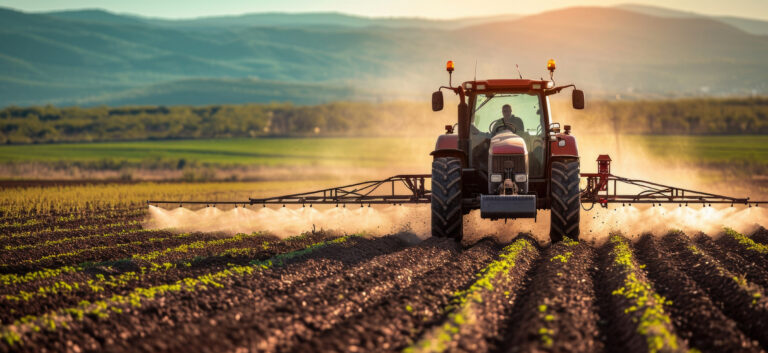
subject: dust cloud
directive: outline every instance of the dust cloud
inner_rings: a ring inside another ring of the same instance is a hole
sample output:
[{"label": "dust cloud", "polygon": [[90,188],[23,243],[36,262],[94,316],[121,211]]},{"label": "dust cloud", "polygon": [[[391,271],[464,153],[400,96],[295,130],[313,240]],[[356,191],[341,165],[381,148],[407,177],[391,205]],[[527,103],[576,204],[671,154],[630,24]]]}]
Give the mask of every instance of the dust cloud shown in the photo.
[{"label": "dust cloud", "polygon": [[[599,243],[605,241],[612,232],[620,232],[631,239],[647,233],[661,236],[672,230],[680,230],[690,235],[702,232],[715,238],[724,231],[725,226],[742,233],[749,234],[755,231],[759,226],[768,224],[768,207],[748,207],[744,205],[704,207],[698,205],[689,207],[674,205],[657,206],[653,207],[649,205],[619,207],[613,206],[602,208],[598,205],[588,211],[582,210],[580,216],[580,236],[582,240]],[[503,220],[495,221],[481,219],[478,211],[472,211],[465,219],[465,238],[472,240],[492,235],[503,242],[509,242],[520,233],[530,233],[542,244],[549,241],[549,211],[538,211],[537,220],[529,219],[510,220],[505,224]]]},{"label": "dust cloud", "polygon": [[[356,205],[351,207],[333,207],[322,209],[317,207],[289,208],[271,208],[267,207],[222,209],[212,207],[193,210],[186,208],[164,209],[150,205],[149,216],[144,225],[148,228],[170,229],[177,232],[210,232],[231,235],[239,233],[265,232],[284,238],[315,230],[320,230],[344,234],[363,233],[374,236],[408,232],[424,239],[430,236],[430,209],[428,205],[408,206],[384,206],[360,207]],[[613,232],[621,232],[630,238],[649,233],[660,236],[672,230],[680,230],[692,235],[703,232],[711,236],[718,236],[726,226],[747,234],[756,230],[759,226],[768,224],[768,208],[739,205],[732,207],[728,205],[709,207],[696,206],[680,207],[676,205],[652,206],[634,206],[602,208],[598,206],[589,211],[582,211],[580,226],[582,240],[601,243]],[[493,221],[480,218],[479,211],[471,211],[464,219],[465,238],[470,243],[485,237],[494,237],[504,243],[511,241],[520,233],[531,233],[543,244],[549,241],[549,211],[539,211],[537,220],[527,219]]]},{"label": "dust cloud", "polygon": [[347,207],[309,207],[291,208],[287,207],[271,208],[267,207],[235,208],[227,210],[211,207],[194,210],[181,207],[169,210],[154,206],[149,207],[149,217],[144,223],[145,228],[169,229],[178,232],[210,232],[226,234],[249,233],[260,231],[284,238],[315,230],[349,234],[384,235],[398,233],[412,233],[425,239],[430,229],[428,207],[397,206],[361,207],[351,205]]}]

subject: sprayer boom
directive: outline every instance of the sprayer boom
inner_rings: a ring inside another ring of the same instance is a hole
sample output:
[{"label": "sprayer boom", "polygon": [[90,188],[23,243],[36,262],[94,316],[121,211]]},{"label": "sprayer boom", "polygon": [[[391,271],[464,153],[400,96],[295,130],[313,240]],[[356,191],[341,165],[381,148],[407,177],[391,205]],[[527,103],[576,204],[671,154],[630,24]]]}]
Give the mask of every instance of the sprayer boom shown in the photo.
[{"label": "sprayer boom", "polygon": [[212,206],[223,204],[236,205],[299,204],[329,204],[333,205],[346,204],[382,204],[429,203],[431,194],[425,185],[425,180],[431,178],[430,174],[416,174],[412,175],[398,175],[382,180],[364,182],[301,193],[264,198],[251,198],[247,201],[181,201],[147,201],[149,205],[172,204],[202,204]]},{"label": "sprayer boom", "polygon": [[[366,205],[379,204],[415,204],[431,202],[431,191],[426,188],[426,180],[431,178],[431,174],[413,174],[409,175],[396,175],[383,180],[369,181],[301,193],[262,198],[250,198],[246,201],[164,201],[150,200],[146,202],[150,205],[169,204],[183,206],[183,204],[212,206],[219,205],[236,205],[299,204],[305,205],[322,204],[338,205],[353,204]],[[750,207],[768,203],[768,201],[753,201],[748,198],[739,198],[681,188],[638,179],[623,178],[610,173],[610,157],[602,154],[598,159],[598,173],[580,173],[581,178],[586,178],[587,187],[581,191],[580,198],[582,204],[599,204],[604,207],[611,203],[633,204],[677,204],[681,205],[696,204],[718,204],[745,205]],[[634,189],[635,193],[621,194],[617,191],[620,185]]]}]

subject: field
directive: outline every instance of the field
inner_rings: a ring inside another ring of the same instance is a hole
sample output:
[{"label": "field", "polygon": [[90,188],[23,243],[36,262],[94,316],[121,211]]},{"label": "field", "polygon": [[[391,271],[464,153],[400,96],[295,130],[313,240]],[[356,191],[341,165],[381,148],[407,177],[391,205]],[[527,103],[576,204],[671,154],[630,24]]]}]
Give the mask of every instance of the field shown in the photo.
[{"label": "field", "polygon": [[[18,162],[67,163],[87,165],[92,164],[138,164],[156,161],[164,163],[169,167],[176,168],[180,160],[206,165],[223,166],[247,166],[251,165],[270,166],[341,166],[382,167],[400,160],[398,156],[422,152],[426,155],[434,145],[434,138],[409,139],[403,138],[269,138],[251,139],[240,138],[232,139],[143,141],[129,142],[22,145],[0,146],[0,163]],[[381,153],[381,149],[387,149],[393,153]]]},{"label": "field", "polygon": [[[434,137],[374,137],[370,138],[255,138],[145,141],[125,142],[22,145],[0,145],[0,175],[13,178],[74,179],[108,177],[135,179],[176,179],[215,180],[229,179],[252,180],[274,180],[299,179],[334,174],[357,178],[396,173],[424,173],[430,164],[429,155],[434,146]],[[617,140],[611,135],[577,135],[587,166],[600,153],[606,153],[632,164],[638,150],[661,163],[674,163],[707,168],[717,172],[727,171],[731,174],[744,175],[763,175],[768,173],[768,138],[762,135],[746,136],[626,135]],[[27,170],[24,165],[37,167]],[[80,174],[72,174],[72,170],[78,170]]]},{"label": "field", "polygon": [[632,242],[617,232],[603,244],[568,241],[554,245],[540,244],[527,234],[516,234],[508,244],[490,238],[460,245],[433,238],[421,241],[405,234],[378,237],[309,232],[282,240],[263,232],[230,236],[208,233],[177,233],[143,227],[144,207],[127,204],[80,209],[70,211],[55,207],[34,213],[6,212],[1,221],[0,289],[2,336],[0,351],[38,351],[45,349],[76,351],[177,351],[200,346],[210,351],[388,351],[427,352],[456,351],[487,352],[573,351],[681,352],[696,349],[703,352],[743,351],[756,353],[768,347],[768,232],[762,229],[749,237],[729,230],[720,238],[671,231],[660,238],[648,235]]},{"label": "field", "polygon": [[[613,231],[606,230],[616,217],[593,221],[588,240],[548,244],[540,227],[530,232],[513,231],[469,237],[462,245],[405,231],[376,234],[358,228],[351,218],[343,231],[314,230],[314,225],[287,235],[269,229],[302,223],[277,211],[271,225],[238,234],[157,228],[148,222],[147,199],[199,200],[238,200],[331,186],[361,170],[383,177],[398,171],[424,172],[432,138],[365,138],[179,140],[0,147],[0,163],[37,163],[73,167],[117,168],[153,165],[154,171],[212,167],[232,170],[257,165],[272,177],[258,182],[100,182],[77,180],[20,180],[0,182],[0,352],[35,351],[181,351],[193,346],[208,351],[302,352],[311,351],[366,352],[616,352],[765,352],[768,344],[768,232],[763,228],[744,234],[728,229],[710,234],[670,229],[660,233],[635,236],[643,219],[625,220]],[[746,136],[653,137],[636,135],[607,140],[592,138],[583,151],[608,149],[613,156],[624,154],[614,171],[651,172],[635,162],[762,168],[768,160],[765,138]],[[712,212],[711,208],[685,213],[694,230],[710,229]],[[753,197],[764,190],[745,183]],[[690,152],[672,158],[669,150]],[[646,159],[638,150],[651,153],[653,160]],[[474,233],[488,231],[486,223]]]}]

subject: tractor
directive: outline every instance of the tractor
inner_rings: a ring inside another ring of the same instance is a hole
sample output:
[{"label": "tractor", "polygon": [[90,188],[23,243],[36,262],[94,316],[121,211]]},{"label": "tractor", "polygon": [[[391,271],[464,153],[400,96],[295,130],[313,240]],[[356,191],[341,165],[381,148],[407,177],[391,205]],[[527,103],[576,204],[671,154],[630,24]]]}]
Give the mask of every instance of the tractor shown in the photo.
[{"label": "tractor", "polygon": [[[451,81],[454,65],[452,61],[447,62],[448,86],[442,86],[432,94],[432,111],[441,111],[444,107],[443,90],[451,91],[459,96],[457,124],[445,126],[445,134],[440,135],[431,154],[433,158],[431,174],[408,174],[305,192],[239,201],[148,200],[147,205],[195,205],[209,207],[220,205],[248,206],[287,205],[332,205],[344,207],[348,205],[376,205],[431,204],[431,236],[463,240],[463,216],[479,208],[481,217],[493,220],[525,218],[536,218],[538,209],[550,209],[550,238],[553,243],[566,239],[579,240],[580,211],[584,203],[588,212],[597,204],[606,209],[609,204],[685,205],[740,204],[757,207],[767,202],[691,190],[644,180],[620,177],[612,174],[610,168],[611,158],[607,155],[597,156],[597,173],[580,173],[580,160],[575,138],[571,133],[571,127],[553,121],[549,97],[571,87],[573,109],[585,109],[584,93],[573,85],[554,86],[555,61],[550,59],[547,64],[551,80],[509,79],[472,80],[453,87]],[[426,188],[426,180],[431,178],[431,189]],[[580,182],[583,177],[585,188],[581,191]],[[619,194],[619,186],[625,189]]]},{"label": "tractor", "polygon": [[455,87],[451,85],[451,76],[454,70],[454,62],[448,61],[446,66],[449,76],[449,85],[440,87],[432,96],[432,111],[441,111],[444,106],[443,90],[451,91],[459,96],[457,124],[445,126],[446,133],[438,137],[434,150],[431,174],[431,225],[433,236],[451,238],[460,241],[463,235],[463,216],[472,210],[479,209],[481,217],[493,220],[501,219],[536,218],[538,209],[551,209],[550,236],[552,242],[560,241],[567,237],[575,240],[579,239],[580,188],[580,163],[576,140],[567,124],[561,132],[560,124],[556,122],[550,107],[550,96],[558,93],[567,88],[572,88],[572,105],[574,109],[584,109],[584,93],[573,85],[555,86],[552,79],[556,66],[554,59],[547,62],[551,80],[509,79],[495,79],[467,81]]}]

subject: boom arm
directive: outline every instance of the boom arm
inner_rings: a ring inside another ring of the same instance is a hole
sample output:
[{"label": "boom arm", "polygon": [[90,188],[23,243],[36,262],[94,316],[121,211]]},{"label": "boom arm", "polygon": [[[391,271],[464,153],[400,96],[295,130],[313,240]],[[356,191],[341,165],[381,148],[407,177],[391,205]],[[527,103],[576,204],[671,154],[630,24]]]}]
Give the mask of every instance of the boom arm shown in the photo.
[{"label": "boom arm", "polygon": [[[301,193],[262,198],[250,198],[246,201],[147,201],[149,205],[172,204],[194,204],[207,205],[228,204],[232,205],[303,204],[337,204],[376,204],[431,203],[431,191],[426,188],[426,180],[431,178],[431,174],[413,174],[411,175],[398,175],[382,180],[364,182]],[[581,203],[599,204],[605,208],[610,203],[643,203],[660,204],[664,203],[693,204],[738,204],[751,205],[768,204],[768,201],[752,201],[748,198],[739,198],[692,190],[636,179],[631,179],[612,175],[608,164],[598,165],[598,173],[582,173],[581,177],[587,179],[587,186],[580,194]],[[618,194],[618,185],[633,187],[639,191],[634,194]]]},{"label": "boom arm", "polygon": [[170,204],[203,204],[207,205],[228,204],[238,205],[273,204],[370,204],[429,203],[431,194],[425,184],[425,180],[431,178],[430,174],[416,174],[412,175],[398,175],[382,180],[364,182],[301,193],[277,196],[265,198],[251,198],[247,201],[156,201],[153,200],[147,201],[149,205]]}]

